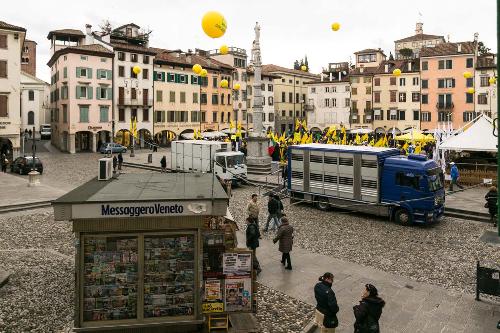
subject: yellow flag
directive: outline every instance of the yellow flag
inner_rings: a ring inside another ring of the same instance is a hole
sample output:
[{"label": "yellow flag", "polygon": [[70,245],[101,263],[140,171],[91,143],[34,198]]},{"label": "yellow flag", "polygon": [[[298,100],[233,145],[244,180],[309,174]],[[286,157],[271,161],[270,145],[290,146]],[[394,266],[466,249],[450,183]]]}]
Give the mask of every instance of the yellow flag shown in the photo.
[{"label": "yellow flag", "polygon": [[301,142],[301,136],[299,132],[295,132],[294,134],[293,141],[294,144],[297,144]]},{"label": "yellow flag", "polygon": [[230,120],[230,130],[231,130],[235,128],[235,124],[234,124],[233,120]]},{"label": "yellow flag", "polygon": [[341,142],[342,145],[346,145],[347,143],[347,139],[346,135],[344,135]]},{"label": "yellow flag", "polygon": [[403,146],[402,148],[406,151],[407,151],[409,144],[408,146],[408,142],[406,142]]},{"label": "yellow flag", "polygon": [[375,144],[375,142],[374,138],[370,141],[369,145],[372,146],[376,145]]},{"label": "yellow flag", "polygon": [[304,144],[308,142],[308,135],[309,134],[305,133],[302,138],[301,141],[302,144]]},{"label": "yellow flag", "polygon": [[307,130],[307,123],[305,118],[302,123],[303,128],[306,132]]},{"label": "yellow flag", "polygon": [[241,131],[242,127],[241,122],[238,122],[237,127],[237,129]]},{"label": "yellow flag", "polygon": [[368,134],[364,134],[361,139],[362,142],[367,141],[368,141],[369,137],[368,138]]},{"label": "yellow flag", "polygon": [[361,136],[360,138],[359,134],[356,134],[355,140],[356,144],[360,144],[361,142]]},{"label": "yellow flag", "polygon": [[297,119],[296,118],[295,125],[295,131],[298,131],[300,127],[300,121]]}]

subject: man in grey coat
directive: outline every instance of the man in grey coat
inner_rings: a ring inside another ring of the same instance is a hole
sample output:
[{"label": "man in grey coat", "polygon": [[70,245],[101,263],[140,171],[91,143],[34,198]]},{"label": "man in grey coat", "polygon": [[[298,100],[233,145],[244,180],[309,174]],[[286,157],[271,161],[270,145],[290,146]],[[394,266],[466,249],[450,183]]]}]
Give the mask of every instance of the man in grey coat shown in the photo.
[{"label": "man in grey coat", "polygon": [[292,269],[290,255],[293,245],[293,235],[294,229],[289,223],[288,219],[284,216],[281,220],[282,223],[278,229],[277,235],[273,240],[274,244],[279,241],[279,251],[282,252],[282,257],[281,264],[286,265],[285,269],[290,270]]}]

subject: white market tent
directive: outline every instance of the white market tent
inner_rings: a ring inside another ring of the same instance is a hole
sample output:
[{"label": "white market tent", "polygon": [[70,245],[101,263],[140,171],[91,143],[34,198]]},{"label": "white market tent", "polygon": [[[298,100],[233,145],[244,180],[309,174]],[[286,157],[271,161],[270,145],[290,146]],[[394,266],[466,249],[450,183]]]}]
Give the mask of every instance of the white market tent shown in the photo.
[{"label": "white market tent", "polygon": [[368,134],[373,132],[373,130],[372,129],[358,128],[360,129],[356,129],[350,130],[351,135],[352,134]]},{"label": "white market tent", "polygon": [[485,116],[481,116],[468,128],[456,135],[450,137],[439,146],[439,150],[466,151],[474,151],[497,152],[497,139],[493,134],[493,127],[492,120]]}]

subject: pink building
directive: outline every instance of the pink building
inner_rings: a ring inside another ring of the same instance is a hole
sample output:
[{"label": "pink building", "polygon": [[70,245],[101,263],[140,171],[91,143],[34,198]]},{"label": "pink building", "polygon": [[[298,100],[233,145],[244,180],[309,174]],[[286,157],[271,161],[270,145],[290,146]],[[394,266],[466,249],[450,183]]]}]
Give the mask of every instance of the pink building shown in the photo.
[{"label": "pink building", "polygon": [[[470,121],[475,112],[474,94],[467,93],[468,88],[474,88],[474,81],[477,46],[475,42],[463,42],[459,43],[444,43],[431,47],[424,47],[421,52],[420,64],[421,76],[421,129],[435,129],[438,125],[442,127],[445,123],[448,127],[452,125],[455,129]],[[466,71],[471,73],[472,77],[467,79],[463,76]]]},{"label": "pink building", "polygon": [[76,41],[76,45],[61,47],[55,47],[56,41],[65,39],[64,33],[51,34],[53,54],[47,65],[51,68],[51,86],[50,91],[52,134],[52,144],[61,150],[73,153],[81,151],[91,151],[95,152],[98,148],[98,143],[111,142],[112,120],[112,64],[113,53],[102,46],[97,44],[83,45],[83,41]]}]

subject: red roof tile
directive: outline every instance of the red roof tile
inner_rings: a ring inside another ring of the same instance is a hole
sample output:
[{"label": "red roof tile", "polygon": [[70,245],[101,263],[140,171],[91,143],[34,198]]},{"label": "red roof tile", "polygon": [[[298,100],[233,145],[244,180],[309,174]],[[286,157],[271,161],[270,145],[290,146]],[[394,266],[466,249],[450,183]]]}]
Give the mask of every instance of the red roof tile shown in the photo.
[{"label": "red roof tile", "polygon": [[[474,54],[474,42],[460,42],[458,43],[442,43],[437,45],[433,47],[423,47],[420,52],[420,56],[423,57],[444,56],[449,55],[472,54]],[[459,53],[458,49],[458,45],[461,45],[461,49]]]},{"label": "red roof tile", "polygon": [[314,74],[300,70],[291,69],[272,64],[268,64],[266,65],[262,65],[262,71],[268,73],[273,73],[282,72],[294,75],[298,75],[307,76],[311,78],[312,79],[319,77],[317,74]]},{"label": "red roof tile", "polygon": [[7,23],[3,21],[0,21],[0,29],[7,30],[18,31],[22,32],[26,32],[26,29],[22,27],[17,26]]},{"label": "red roof tile", "polygon": [[421,34],[416,34],[416,35],[397,40],[394,42],[402,42],[419,41],[423,40],[442,39],[444,42],[444,36],[437,35]]},{"label": "red roof tile", "polygon": [[94,55],[99,56],[112,58],[114,55],[114,53],[103,46],[98,44],[92,44],[90,45],[86,45],[70,47],[63,48],[55,52],[47,64],[50,68],[53,64],[61,55],[71,53],[90,55]]},{"label": "red roof tile", "polygon": [[85,37],[85,35],[81,30],[75,29],[62,29],[60,30],[56,30],[50,31],[47,37],[48,40],[52,39],[52,36],[57,34],[58,35],[67,35],[75,37]]}]

